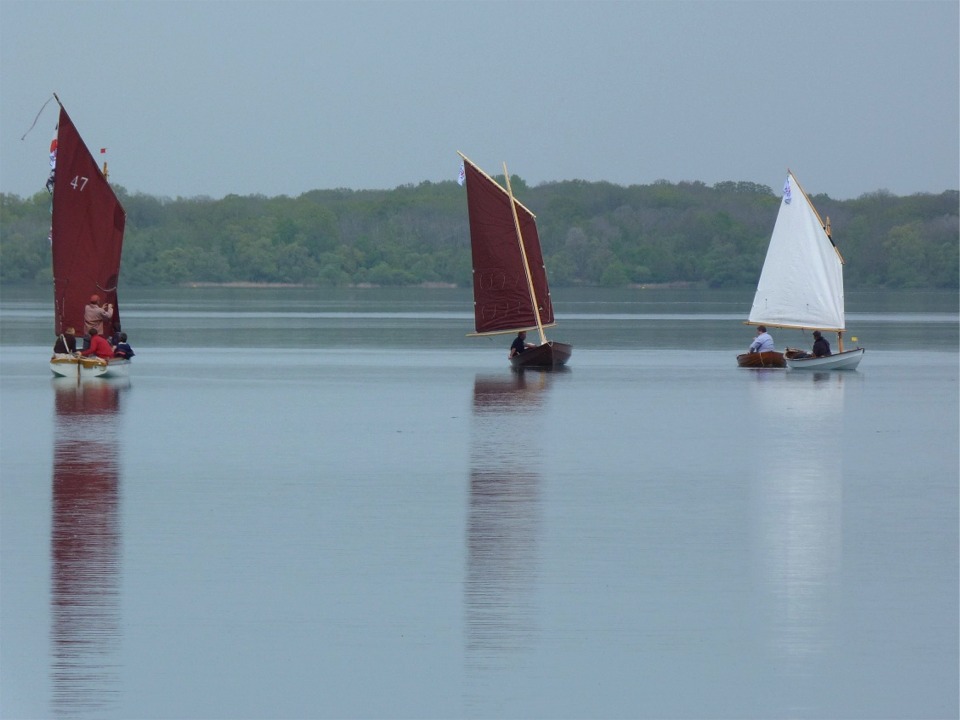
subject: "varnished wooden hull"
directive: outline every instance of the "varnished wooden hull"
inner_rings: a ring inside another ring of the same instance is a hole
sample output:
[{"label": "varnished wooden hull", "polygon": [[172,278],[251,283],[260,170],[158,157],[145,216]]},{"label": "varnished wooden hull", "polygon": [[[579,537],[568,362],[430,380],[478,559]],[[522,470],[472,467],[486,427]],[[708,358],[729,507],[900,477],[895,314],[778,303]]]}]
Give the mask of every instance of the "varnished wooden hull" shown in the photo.
[{"label": "varnished wooden hull", "polygon": [[786,363],[784,354],[776,351],[766,351],[762,352],[746,353],[737,356],[737,362],[739,367],[752,368],[786,368]]},{"label": "varnished wooden hull", "polygon": [[572,354],[572,345],[551,341],[542,345],[531,348],[509,359],[513,368],[556,368],[565,366]]}]

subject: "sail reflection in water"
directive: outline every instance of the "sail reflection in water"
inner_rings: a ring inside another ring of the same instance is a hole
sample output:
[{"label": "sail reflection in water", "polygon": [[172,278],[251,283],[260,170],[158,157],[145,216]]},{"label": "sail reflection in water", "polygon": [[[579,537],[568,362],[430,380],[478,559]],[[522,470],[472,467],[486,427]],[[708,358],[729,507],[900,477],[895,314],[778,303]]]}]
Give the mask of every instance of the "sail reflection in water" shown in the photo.
[{"label": "sail reflection in water", "polygon": [[779,430],[761,450],[760,474],[755,478],[757,532],[756,547],[760,549],[761,586],[766,596],[768,650],[774,675],[768,687],[780,701],[792,704],[792,710],[801,715],[816,709],[811,703],[822,693],[810,684],[822,676],[822,664],[832,653],[835,634],[829,626],[838,585],[842,556],[842,455],[841,436],[843,424],[844,384],[857,381],[859,377],[827,372],[811,374],[760,370],[751,392],[757,422],[777,425]]},{"label": "sail reflection in water", "polygon": [[56,717],[103,716],[107,710],[114,707],[119,684],[118,653],[120,641],[120,535],[119,496],[120,476],[117,447],[121,387],[100,379],[78,384],[75,379],[54,379],[56,413],[53,482],[52,535],[51,539],[52,705]]},{"label": "sail reflection in water", "polygon": [[[543,405],[550,378],[550,373],[523,370],[493,377],[477,376],[475,380],[472,416],[469,507],[467,526],[467,575],[465,584],[467,671],[478,693],[484,693],[484,675],[502,670],[510,658],[519,663],[522,651],[529,649],[536,630],[536,585],[538,574],[537,546],[540,520],[540,476],[536,470],[540,462],[538,439],[542,433]],[[487,678],[496,685],[496,678]]]}]

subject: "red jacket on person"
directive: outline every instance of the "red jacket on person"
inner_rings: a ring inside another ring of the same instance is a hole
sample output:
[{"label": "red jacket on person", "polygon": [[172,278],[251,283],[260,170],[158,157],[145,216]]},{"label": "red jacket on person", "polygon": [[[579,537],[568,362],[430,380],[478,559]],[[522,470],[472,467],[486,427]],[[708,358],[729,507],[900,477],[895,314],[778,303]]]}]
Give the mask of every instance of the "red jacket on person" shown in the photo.
[{"label": "red jacket on person", "polygon": [[81,352],[81,356],[86,356],[95,355],[100,358],[107,359],[112,358],[114,353],[113,349],[107,340],[99,334],[91,336],[89,348]]}]

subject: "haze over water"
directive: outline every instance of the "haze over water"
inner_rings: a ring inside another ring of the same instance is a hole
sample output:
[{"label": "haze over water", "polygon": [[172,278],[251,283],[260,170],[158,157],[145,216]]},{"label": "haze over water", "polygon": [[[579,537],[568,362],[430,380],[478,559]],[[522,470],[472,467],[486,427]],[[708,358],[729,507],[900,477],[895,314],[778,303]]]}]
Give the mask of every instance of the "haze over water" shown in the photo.
[{"label": "haze over water", "polygon": [[[848,342],[868,348],[858,372],[741,371],[735,361],[754,333],[742,324],[753,292],[562,291],[556,301],[558,324],[547,336],[575,345],[568,372],[514,374],[505,360],[509,338],[473,339],[468,291],[205,289],[124,293],[124,326],[137,353],[129,382],[62,382],[49,376],[50,310],[46,293],[4,290],[0,311],[0,711],[3,718],[418,717],[684,718],[741,717],[944,718],[958,715],[958,317],[955,293],[848,294]],[[810,337],[779,331],[776,345],[809,344]]]}]

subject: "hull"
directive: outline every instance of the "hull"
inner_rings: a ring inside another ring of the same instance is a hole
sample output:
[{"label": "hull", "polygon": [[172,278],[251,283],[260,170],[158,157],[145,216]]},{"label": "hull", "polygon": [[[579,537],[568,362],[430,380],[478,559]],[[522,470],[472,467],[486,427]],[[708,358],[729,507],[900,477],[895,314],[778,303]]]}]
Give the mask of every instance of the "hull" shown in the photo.
[{"label": "hull", "polygon": [[831,370],[855,370],[860,362],[865,351],[862,347],[857,349],[834,354],[826,357],[795,358],[787,357],[786,362],[788,368],[802,370],[816,370],[820,371]]},{"label": "hull", "polygon": [[787,367],[783,353],[775,351],[766,351],[764,352],[746,353],[737,356],[737,362],[739,367],[752,368],[782,368]]},{"label": "hull", "polygon": [[102,377],[128,377],[131,360],[119,358],[107,360],[92,357],[76,358],[52,357],[50,363],[50,368],[55,376],[82,379],[86,379]]},{"label": "hull", "polygon": [[572,355],[572,345],[551,341],[542,345],[528,349],[522,353],[509,359],[513,368],[554,368],[563,367]]}]

